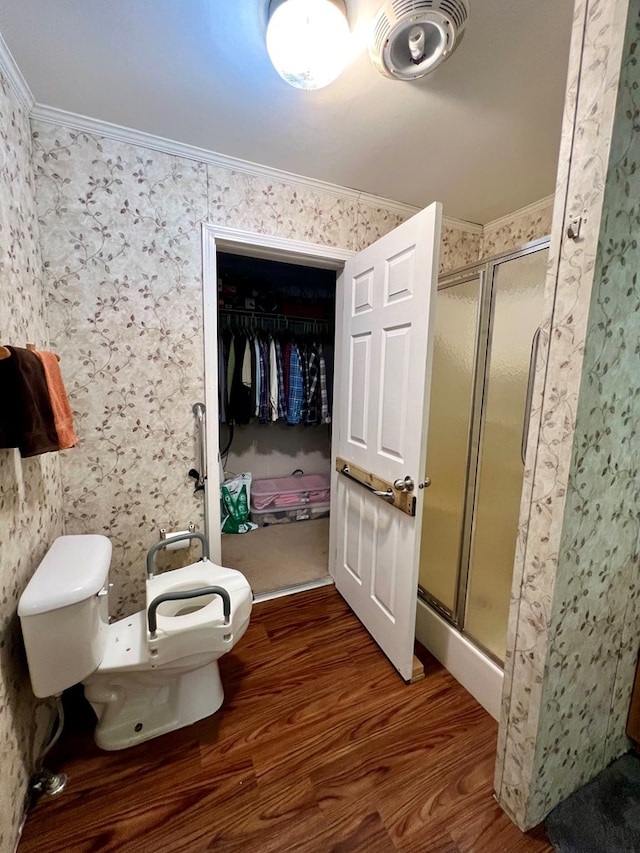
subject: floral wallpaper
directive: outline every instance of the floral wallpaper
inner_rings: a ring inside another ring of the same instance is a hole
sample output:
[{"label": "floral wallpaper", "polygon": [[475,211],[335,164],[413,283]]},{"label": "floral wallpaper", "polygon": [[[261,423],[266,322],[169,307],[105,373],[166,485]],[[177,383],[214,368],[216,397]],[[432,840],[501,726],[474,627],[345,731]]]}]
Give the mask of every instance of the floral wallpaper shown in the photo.
[{"label": "floral wallpaper", "polygon": [[[500,803],[523,829],[537,824],[554,805],[595,774],[625,748],[623,729],[637,648],[635,543],[638,532],[638,493],[632,482],[629,438],[638,419],[636,333],[632,327],[639,296],[628,262],[635,261],[633,205],[635,164],[620,147],[632,143],[632,115],[624,115],[635,84],[634,43],[627,42],[624,82],[616,114],[615,139],[608,168],[628,0],[577,0],[575,11],[547,290],[549,313],[543,332],[537,369],[513,587],[495,785]],[[568,222],[579,213],[584,225],[579,240],[565,238]],[[632,18],[638,19],[638,0],[631,0]]]},{"label": "floral wallpaper", "polygon": [[549,235],[551,231],[551,223],[553,208],[553,196],[513,213],[509,216],[485,224],[482,238],[481,257],[490,257],[523,245],[533,240]]},{"label": "floral wallpaper", "polygon": [[106,142],[95,137],[44,125],[33,133],[38,205],[45,268],[44,273],[52,345],[61,356],[79,438],[78,448],[62,457],[66,532],[103,532],[113,543],[111,612],[119,616],[138,608],[144,588],[144,557],[149,546],[159,538],[159,528],[185,529],[191,521],[202,529],[201,495],[195,496],[187,473],[195,459],[192,404],[203,397],[203,376],[201,301],[201,222],[206,218],[208,199],[207,169],[203,164]]},{"label": "floral wallpaper", "polygon": [[[48,454],[22,460],[15,450],[0,449],[0,852],[13,851],[23,814],[28,781],[51,719],[51,709],[34,698],[31,690],[16,612],[18,600],[33,571],[56,535],[62,533],[62,495],[58,454]],[[27,341],[44,346],[48,340],[42,286],[28,116],[0,69],[0,260],[0,343],[24,346]]]},{"label": "floral wallpaper", "polygon": [[[546,813],[554,804],[629,748],[624,732],[640,639],[638,635],[638,544],[640,531],[640,447],[636,430],[640,421],[640,352],[638,348],[638,319],[640,315],[640,284],[637,279],[640,257],[637,239],[640,228],[640,215],[637,205],[640,189],[637,116],[640,105],[640,73],[635,56],[640,43],[640,0],[631,0],[606,181],[574,439],[551,620],[545,697],[536,749],[535,786],[531,809]],[[565,741],[568,721],[573,719],[571,743]]]},{"label": "floral wallpaper", "polygon": [[440,273],[449,272],[476,262],[480,256],[480,252],[482,240],[482,231],[476,226],[475,230],[466,231],[457,226],[453,227],[447,222],[447,218],[443,217],[440,251]]}]

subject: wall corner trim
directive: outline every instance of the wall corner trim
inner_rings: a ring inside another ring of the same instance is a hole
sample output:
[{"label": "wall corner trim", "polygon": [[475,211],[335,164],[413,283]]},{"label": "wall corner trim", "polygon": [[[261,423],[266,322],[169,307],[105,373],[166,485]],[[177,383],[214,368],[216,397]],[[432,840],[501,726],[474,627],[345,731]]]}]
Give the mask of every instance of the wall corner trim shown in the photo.
[{"label": "wall corner trim", "polygon": [[35,98],[20,69],[9,49],[1,34],[0,35],[0,70],[6,77],[10,85],[24,108],[30,114],[35,104]]}]

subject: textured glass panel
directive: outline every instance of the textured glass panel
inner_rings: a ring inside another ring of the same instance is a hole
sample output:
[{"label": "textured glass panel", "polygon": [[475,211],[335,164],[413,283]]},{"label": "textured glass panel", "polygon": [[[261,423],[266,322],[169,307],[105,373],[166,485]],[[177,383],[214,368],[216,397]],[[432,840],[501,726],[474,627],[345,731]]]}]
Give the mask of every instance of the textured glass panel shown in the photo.
[{"label": "textured glass panel", "polygon": [[543,294],[548,250],[544,249],[502,264],[496,269],[490,355],[485,397],[484,421],[481,441],[465,624],[465,628],[471,636],[500,660],[504,659],[509,605],[523,476],[521,446],[528,374],[533,336],[541,321]]},{"label": "textured glass panel", "polygon": [[466,478],[467,454],[477,320],[479,305],[479,279],[438,291],[428,434],[426,475],[431,478],[432,485],[425,491],[419,581],[422,587],[450,610],[454,609],[458,575]]}]

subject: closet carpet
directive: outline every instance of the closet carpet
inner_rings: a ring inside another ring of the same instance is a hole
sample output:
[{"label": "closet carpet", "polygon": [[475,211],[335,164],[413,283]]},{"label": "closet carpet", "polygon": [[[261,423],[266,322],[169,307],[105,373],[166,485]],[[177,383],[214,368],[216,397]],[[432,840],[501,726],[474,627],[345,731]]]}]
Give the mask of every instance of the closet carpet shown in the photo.
[{"label": "closet carpet", "polygon": [[435,660],[424,652],[426,679],[409,686],[403,682],[332,586],[256,604],[245,638],[220,661],[226,698],[219,713],[187,728],[119,752],[101,752],[93,743],[91,718],[71,713],[62,739],[46,763],[69,774],[67,789],[57,797],[41,800],[28,818],[18,853],[205,853],[395,853],[553,853],[541,829],[523,836],[492,798],[497,724]]},{"label": "closet carpet", "polygon": [[222,561],[225,566],[239,570],[245,575],[255,595],[326,577],[328,577],[329,518],[273,525],[259,528],[249,533],[238,535],[226,534],[222,536]]}]

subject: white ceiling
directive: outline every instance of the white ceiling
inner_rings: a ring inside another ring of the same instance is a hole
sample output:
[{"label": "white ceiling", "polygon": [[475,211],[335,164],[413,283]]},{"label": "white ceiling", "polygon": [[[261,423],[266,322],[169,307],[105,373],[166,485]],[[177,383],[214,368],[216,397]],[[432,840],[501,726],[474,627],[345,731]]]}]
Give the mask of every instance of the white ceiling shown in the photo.
[{"label": "white ceiling", "polygon": [[573,5],[572,0],[470,0],[471,13],[465,37],[455,54],[432,75],[415,82],[390,81],[374,70],[365,48],[367,27],[383,0],[346,0],[355,45],[353,61],[335,84],[314,93],[295,90],[280,79],[269,62],[264,42],[267,0],[0,0],[0,31],[39,103],[126,126],[184,143],[419,206],[441,199],[446,215],[483,223],[552,193],[554,187]]}]

